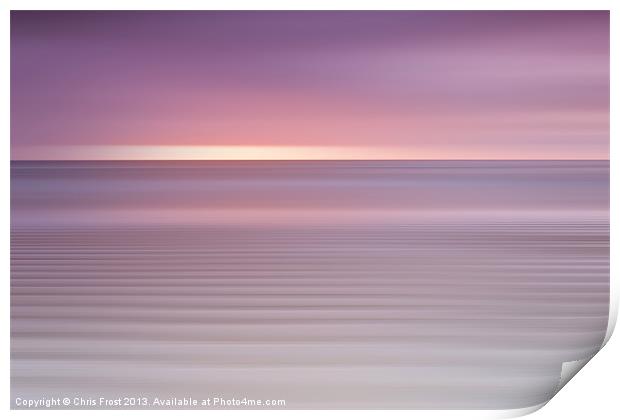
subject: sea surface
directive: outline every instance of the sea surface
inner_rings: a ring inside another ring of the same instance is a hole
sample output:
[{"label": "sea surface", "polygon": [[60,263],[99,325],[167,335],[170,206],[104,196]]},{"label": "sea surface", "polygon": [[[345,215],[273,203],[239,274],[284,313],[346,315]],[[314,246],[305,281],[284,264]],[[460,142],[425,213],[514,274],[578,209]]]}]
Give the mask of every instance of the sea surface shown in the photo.
[{"label": "sea surface", "polygon": [[609,161],[303,161],[257,162],[14,161],[11,165],[11,399],[65,397],[89,399],[132,397],[286,400],[285,408],[333,408],[506,409],[532,406],[548,400],[556,391],[563,362],[589,357],[600,348],[607,328],[609,307]]}]

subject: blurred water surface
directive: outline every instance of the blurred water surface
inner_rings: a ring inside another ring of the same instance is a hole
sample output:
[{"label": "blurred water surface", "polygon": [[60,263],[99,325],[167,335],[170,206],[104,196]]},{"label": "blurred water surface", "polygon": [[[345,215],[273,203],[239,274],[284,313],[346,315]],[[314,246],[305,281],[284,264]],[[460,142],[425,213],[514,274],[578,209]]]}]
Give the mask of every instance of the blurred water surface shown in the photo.
[{"label": "blurred water surface", "polygon": [[286,399],[286,408],[521,408],[550,399],[558,382],[562,362],[587,357],[599,349],[606,331],[609,305],[609,163],[605,161],[409,161],[167,162],[20,161],[11,163],[11,383],[13,398],[121,396]]}]

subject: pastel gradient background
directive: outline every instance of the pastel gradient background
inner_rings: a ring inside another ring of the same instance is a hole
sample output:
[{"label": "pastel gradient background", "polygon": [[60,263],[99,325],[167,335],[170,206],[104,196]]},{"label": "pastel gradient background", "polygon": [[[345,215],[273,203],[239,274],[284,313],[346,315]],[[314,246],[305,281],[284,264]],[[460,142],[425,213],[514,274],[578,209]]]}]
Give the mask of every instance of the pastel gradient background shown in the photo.
[{"label": "pastel gradient background", "polygon": [[605,12],[227,12],[12,12],[12,159],[19,159],[346,159],[608,159],[609,95],[609,15]]},{"label": "pastel gradient background", "polygon": [[543,404],[557,392],[563,362],[589,358],[600,349],[607,329],[609,305],[609,20],[608,12],[11,12],[11,383],[13,408],[22,408],[15,399],[71,398],[70,408],[133,408],[74,404],[75,399],[134,397],[161,398],[285,399],[287,408],[410,409],[513,409]]}]

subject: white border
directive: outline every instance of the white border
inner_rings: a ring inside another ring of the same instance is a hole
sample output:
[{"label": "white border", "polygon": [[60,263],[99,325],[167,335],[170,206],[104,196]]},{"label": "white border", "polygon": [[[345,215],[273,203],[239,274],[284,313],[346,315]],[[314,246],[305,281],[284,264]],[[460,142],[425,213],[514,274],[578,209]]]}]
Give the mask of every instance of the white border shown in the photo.
[{"label": "white border", "polygon": [[[90,0],[86,2],[75,0],[9,0],[2,3],[0,57],[4,57],[0,71],[4,95],[0,123],[4,137],[0,147],[3,153],[2,188],[3,197],[10,197],[9,147],[10,143],[10,69],[9,65],[10,47],[9,10],[89,9],[94,10],[103,9],[130,10],[134,9],[189,10],[211,9],[216,10],[276,10],[280,9],[301,10],[377,9],[408,10],[611,10],[612,38],[611,74],[618,74],[617,55],[612,52],[619,44],[617,23],[614,6],[618,1],[604,0],[579,1],[575,0],[554,1],[550,0],[477,0],[473,1],[453,0],[423,1],[410,0],[352,1],[316,0],[312,1],[232,0],[215,2],[194,0]],[[596,413],[596,420],[615,419],[619,414],[615,389],[616,374],[620,371],[618,360],[618,338],[605,347],[605,351],[586,366],[575,386],[571,383],[550,401],[549,407],[534,414],[533,418],[547,419],[560,418],[575,419]],[[361,419],[382,417],[434,419],[459,418],[494,418],[527,414],[527,409],[508,412],[486,411],[348,411],[155,411],[90,411],[86,414],[93,419],[145,416],[156,419],[178,416],[197,418],[243,418],[274,419],[295,417],[300,419],[321,417],[336,418],[354,416]],[[10,309],[9,281],[10,277],[10,212],[8,199],[1,208],[4,220],[1,244],[6,263],[4,271],[5,287],[2,323],[4,333],[0,367],[3,374],[1,384],[2,398],[0,403],[5,413],[9,411],[10,395],[9,323]],[[13,411],[8,412],[9,417],[28,419],[43,416],[53,418],[82,418],[85,413],[78,411]],[[613,257],[611,263],[612,301],[607,339],[610,337],[618,312],[617,266]],[[618,210],[618,172],[612,165],[611,178],[611,212]],[[611,128],[611,161],[617,153],[617,126],[612,117]],[[611,116],[618,108],[618,87],[612,76],[611,95]],[[611,256],[618,254],[613,218],[612,217],[611,244]]]}]

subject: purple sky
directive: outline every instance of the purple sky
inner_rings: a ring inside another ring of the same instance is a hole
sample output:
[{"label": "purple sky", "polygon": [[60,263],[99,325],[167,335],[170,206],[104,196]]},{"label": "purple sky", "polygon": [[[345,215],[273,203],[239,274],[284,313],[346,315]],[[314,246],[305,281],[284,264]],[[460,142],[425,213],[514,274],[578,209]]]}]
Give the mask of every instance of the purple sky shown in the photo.
[{"label": "purple sky", "polygon": [[380,158],[415,159],[608,159],[609,141],[609,12],[123,12],[11,12],[11,146],[13,159],[304,159]]}]

